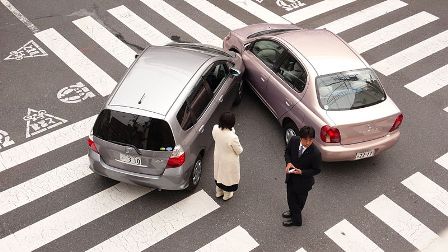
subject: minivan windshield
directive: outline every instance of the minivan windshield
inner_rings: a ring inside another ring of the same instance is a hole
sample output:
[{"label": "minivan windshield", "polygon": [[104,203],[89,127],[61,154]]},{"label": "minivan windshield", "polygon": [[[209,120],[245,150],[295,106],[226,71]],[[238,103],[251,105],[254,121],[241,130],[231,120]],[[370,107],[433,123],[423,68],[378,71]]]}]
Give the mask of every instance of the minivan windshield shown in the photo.
[{"label": "minivan windshield", "polygon": [[175,144],[173,135],[170,126],[166,121],[154,118],[106,109],[104,109],[99,115],[93,128],[93,135],[106,141],[118,144],[126,145],[140,149],[156,151],[173,149]]},{"label": "minivan windshield", "polygon": [[316,80],[316,86],[317,94],[320,105],[323,109],[332,111],[357,109],[370,106],[381,102],[386,99],[386,95],[380,84],[377,75],[370,69],[361,69],[331,74],[317,77]]}]

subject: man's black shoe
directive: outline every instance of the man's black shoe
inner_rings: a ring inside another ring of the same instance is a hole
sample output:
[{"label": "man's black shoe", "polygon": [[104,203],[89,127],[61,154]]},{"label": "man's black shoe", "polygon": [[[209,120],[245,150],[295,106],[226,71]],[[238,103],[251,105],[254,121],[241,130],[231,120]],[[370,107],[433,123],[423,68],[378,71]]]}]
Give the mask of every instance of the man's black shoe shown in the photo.
[{"label": "man's black shoe", "polygon": [[283,221],[282,225],[286,227],[293,226],[302,226],[302,224],[298,224],[294,223],[290,220],[286,220],[288,221]]},{"label": "man's black shoe", "polygon": [[284,218],[291,218],[291,215],[289,210],[284,212],[283,211],[282,216]]}]

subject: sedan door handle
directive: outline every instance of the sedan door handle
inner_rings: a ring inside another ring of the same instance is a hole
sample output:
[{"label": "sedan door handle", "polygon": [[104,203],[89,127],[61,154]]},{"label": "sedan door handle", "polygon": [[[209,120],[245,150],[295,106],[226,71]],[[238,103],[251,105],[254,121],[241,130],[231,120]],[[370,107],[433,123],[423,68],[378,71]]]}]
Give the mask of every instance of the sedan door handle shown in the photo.
[{"label": "sedan door handle", "polygon": [[199,130],[199,133],[203,133],[204,131],[204,125],[203,125],[199,128],[198,132]]},{"label": "sedan door handle", "polygon": [[266,79],[262,76],[260,78],[262,82],[265,82]]},{"label": "sedan door handle", "polygon": [[285,103],[287,107],[290,107],[290,104],[286,99]]},{"label": "sedan door handle", "polygon": [[223,103],[223,94],[219,99],[220,104],[222,101]]}]

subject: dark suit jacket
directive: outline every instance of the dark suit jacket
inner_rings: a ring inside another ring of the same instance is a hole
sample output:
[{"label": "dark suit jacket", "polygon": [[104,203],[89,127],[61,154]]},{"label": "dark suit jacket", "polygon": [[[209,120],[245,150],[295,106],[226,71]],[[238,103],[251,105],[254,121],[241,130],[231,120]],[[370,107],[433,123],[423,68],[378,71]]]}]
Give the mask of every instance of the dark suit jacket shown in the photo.
[{"label": "dark suit jacket", "polygon": [[312,143],[302,154],[299,159],[298,152],[300,144],[300,138],[294,135],[290,140],[286,148],[285,153],[285,160],[286,164],[291,163],[297,168],[302,170],[302,175],[292,174],[286,174],[286,178],[285,182],[290,186],[292,186],[297,190],[303,191],[304,190],[309,191],[314,183],[314,175],[320,173],[321,169],[321,154],[318,148]]}]

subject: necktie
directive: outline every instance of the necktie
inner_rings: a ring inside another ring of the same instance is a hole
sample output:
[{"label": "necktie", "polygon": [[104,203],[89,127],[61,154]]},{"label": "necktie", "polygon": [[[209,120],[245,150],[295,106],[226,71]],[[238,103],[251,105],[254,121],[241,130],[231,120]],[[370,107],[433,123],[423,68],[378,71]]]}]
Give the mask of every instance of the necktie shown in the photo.
[{"label": "necktie", "polygon": [[298,157],[300,158],[302,154],[303,150],[303,146],[301,145],[300,145],[298,153]]}]

